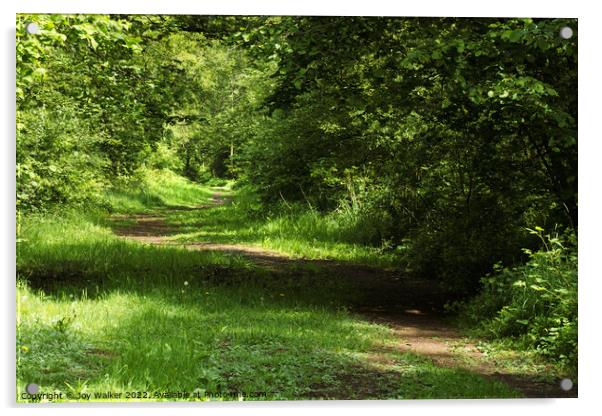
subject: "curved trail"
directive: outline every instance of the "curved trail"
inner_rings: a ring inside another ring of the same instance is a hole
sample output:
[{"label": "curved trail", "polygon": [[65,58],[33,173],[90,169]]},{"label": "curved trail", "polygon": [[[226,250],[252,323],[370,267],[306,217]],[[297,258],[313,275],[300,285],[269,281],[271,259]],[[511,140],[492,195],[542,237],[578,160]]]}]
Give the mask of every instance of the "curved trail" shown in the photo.
[{"label": "curved trail", "polygon": [[[392,271],[371,267],[326,260],[295,259],[276,251],[246,244],[226,244],[209,242],[177,243],[169,238],[178,232],[178,228],[165,223],[165,215],[158,213],[114,216],[115,220],[135,220],[133,224],[116,226],[113,232],[123,238],[147,244],[164,245],[175,245],[191,250],[215,250],[244,256],[260,267],[279,270],[288,265],[313,264],[335,275],[348,279],[360,290],[367,294],[366,301],[351,310],[368,320],[391,327],[398,339],[396,350],[403,352],[409,352],[429,358],[438,366],[463,369],[490,378],[502,381],[521,392],[527,398],[577,397],[577,389],[564,393],[556,383],[539,380],[534,376],[501,372],[496,362],[490,359],[451,325],[444,320],[437,311],[437,305],[443,304],[446,293],[432,282],[407,278]],[[193,207],[176,207],[165,211],[209,209],[230,201],[219,192],[214,192],[209,203]],[[385,351],[375,351],[368,359],[375,363],[386,361]]]}]

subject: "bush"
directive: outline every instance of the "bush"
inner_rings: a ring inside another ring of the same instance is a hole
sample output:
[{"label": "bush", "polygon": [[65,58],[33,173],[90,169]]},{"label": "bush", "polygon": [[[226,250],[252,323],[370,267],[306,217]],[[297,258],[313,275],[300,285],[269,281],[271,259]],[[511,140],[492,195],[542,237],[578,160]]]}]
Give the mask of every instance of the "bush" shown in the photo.
[{"label": "bush", "polygon": [[481,279],[484,287],[480,295],[462,307],[463,318],[473,323],[478,323],[477,327],[484,333],[494,338],[509,338],[526,348],[533,349],[574,371],[577,367],[577,246],[574,233],[562,238],[557,235],[545,235],[540,227],[530,231],[542,239],[543,247],[537,252],[525,250],[530,260],[520,267],[504,268],[497,264],[494,273]]},{"label": "bush", "polygon": [[165,142],[159,142],[154,151],[149,149],[147,160],[147,166],[151,168],[161,170],[166,169],[175,172],[183,172],[184,165],[177,154],[177,150],[169,146],[169,144]]},{"label": "bush", "polygon": [[56,101],[52,105],[20,111],[17,121],[16,175],[17,179],[16,192],[17,210],[25,212],[45,210],[56,204],[67,204],[76,205],[91,201],[96,202],[101,198],[102,192],[108,181],[103,172],[109,161],[98,152],[94,152],[102,138],[92,132],[87,121],[78,116],[78,108],[69,101],[56,97]]}]

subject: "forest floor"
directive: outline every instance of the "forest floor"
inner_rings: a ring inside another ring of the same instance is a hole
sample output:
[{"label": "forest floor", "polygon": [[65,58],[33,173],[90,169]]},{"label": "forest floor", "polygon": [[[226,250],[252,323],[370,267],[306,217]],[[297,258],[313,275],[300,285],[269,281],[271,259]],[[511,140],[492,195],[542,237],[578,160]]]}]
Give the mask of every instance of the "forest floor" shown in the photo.
[{"label": "forest floor", "polygon": [[[347,285],[351,285],[354,293],[363,293],[350,303],[349,311],[364,320],[389,327],[396,340],[394,344],[378,348],[365,355],[364,359],[377,368],[386,368],[396,363],[390,354],[392,349],[397,353],[410,353],[429,359],[437,367],[463,370],[490,380],[501,382],[528,398],[577,397],[577,388],[567,392],[559,388],[558,382],[544,369],[521,366],[520,353],[490,354],[477,339],[467,337],[441,313],[447,293],[434,282],[409,277],[389,268],[369,266],[334,260],[310,259],[297,256],[293,257],[281,251],[250,244],[214,241],[210,238],[184,241],[174,237],[182,233],[182,225],[177,223],[182,214],[201,210],[208,211],[231,203],[231,197],[218,190],[213,192],[207,203],[195,206],[172,207],[149,213],[113,215],[112,219],[115,223],[113,230],[121,238],[158,246],[175,246],[196,251],[215,251],[244,257],[256,266],[278,275],[290,276],[302,272],[315,272],[334,280],[344,279]],[[371,391],[370,383],[363,383],[350,377],[348,381],[357,391],[377,395],[378,391]],[[320,383],[313,386],[314,394],[320,396]],[[343,393],[328,391],[331,397],[344,397]],[[420,384],[429,387],[429,380],[415,380]]]}]

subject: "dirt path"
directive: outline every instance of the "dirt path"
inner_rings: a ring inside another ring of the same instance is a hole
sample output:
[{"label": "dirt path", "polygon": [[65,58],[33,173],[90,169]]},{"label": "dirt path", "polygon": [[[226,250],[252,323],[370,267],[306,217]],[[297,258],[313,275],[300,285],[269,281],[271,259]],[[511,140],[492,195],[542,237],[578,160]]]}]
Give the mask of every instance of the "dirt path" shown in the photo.
[{"label": "dirt path", "polygon": [[[192,250],[216,250],[245,256],[260,267],[278,270],[287,265],[315,264],[333,274],[349,279],[358,289],[367,294],[364,303],[356,306],[353,311],[370,321],[389,326],[398,337],[397,351],[410,352],[429,358],[437,365],[450,368],[461,368],[488,378],[499,380],[522,392],[527,398],[578,397],[576,388],[567,392],[560,389],[558,384],[539,380],[535,376],[507,373],[498,370],[499,365],[479,350],[473,342],[461,336],[459,332],[442,318],[438,310],[446,298],[446,293],[433,282],[410,279],[395,272],[376,268],[342,263],[334,261],[295,259],[276,251],[243,244],[226,244],[206,242],[179,244],[170,240],[170,236],[178,233],[178,229],[167,224],[163,214],[137,214],[128,216],[113,216],[116,221],[128,220],[129,224],[115,226],[114,232],[123,238],[148,244],[167,245],[177,245]],[[229,200],[219,192],[214,192],[210,203],[193,207],[177,207],[170,210],[184,210],[207,209],[224,204]],[[387,351],[376,351],[368,359],[375,363],[385,361]]]}]

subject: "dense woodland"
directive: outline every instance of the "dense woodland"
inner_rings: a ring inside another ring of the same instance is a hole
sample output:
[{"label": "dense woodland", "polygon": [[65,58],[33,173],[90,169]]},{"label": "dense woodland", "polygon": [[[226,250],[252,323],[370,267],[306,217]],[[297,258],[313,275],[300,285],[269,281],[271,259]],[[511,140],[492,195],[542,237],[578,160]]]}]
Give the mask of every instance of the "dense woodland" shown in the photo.
[{"label": "dense woodland", "polygon": [[[120,191],[138,189],[151,175],[179,175],[203,186],[231,184],[240,197],[239,206],[250,221],[288,221],[287,231],[312,242],[326,235],[333,242],[365,247],[388,261],[388,267],[441,284],[449,294],[447,308],[465,325],[485,337],[507,339],[575,372],[577,355],[577,22],[573,19],[466,19],[455,18],[172,16],[118,15],[19,15],[17,21],[17,211],[19,250],[28,250],[27,223],[70,211],[119,213],[111,202]],[[38,266],[18,259],[18,273],[26,277]],[[39,34],[28,34],[24,26],[33,20],[39,27]],[[574,29],[570,40],[558,35],[564,25]]]}]

